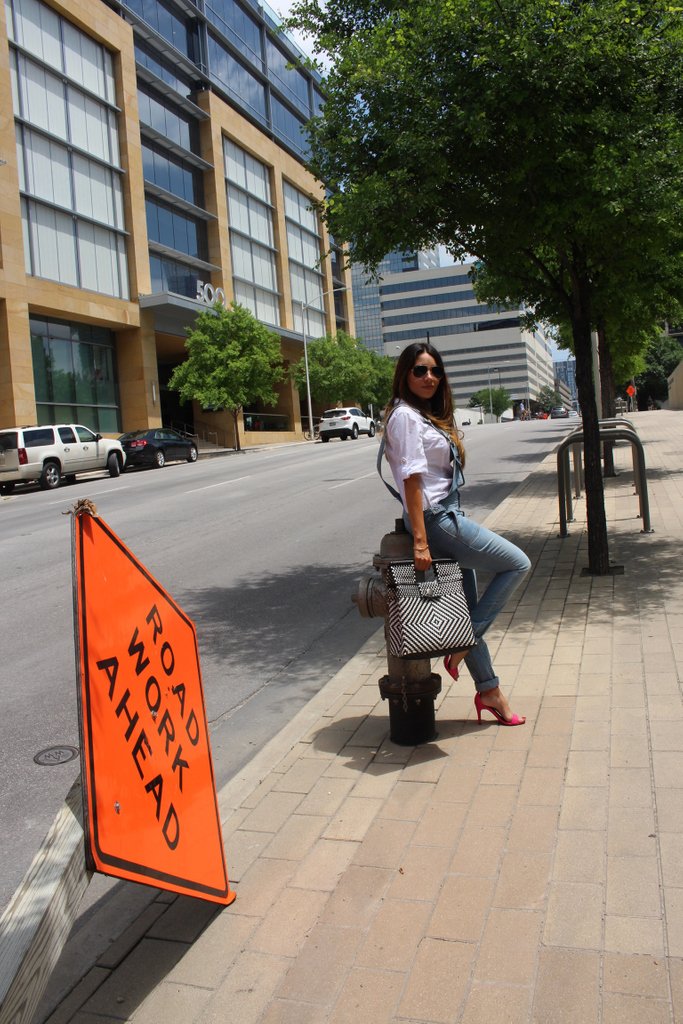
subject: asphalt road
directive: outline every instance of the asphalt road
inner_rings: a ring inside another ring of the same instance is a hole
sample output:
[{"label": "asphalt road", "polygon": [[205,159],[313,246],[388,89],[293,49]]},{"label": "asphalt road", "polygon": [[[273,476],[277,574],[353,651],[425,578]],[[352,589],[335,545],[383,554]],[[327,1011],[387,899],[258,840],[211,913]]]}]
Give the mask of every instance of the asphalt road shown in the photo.
[{"label": "asphalt road", "polygon": [[[0,501],[0,561],[3,583],[0,740],[5,778],[0,797],[0,910],[4,907],[26,871],[79,768],[78,760],[50,768],[37,765],[34,754],[55,744],[78,746],[73,626],[69,511],[78,498],[92,498],[103,518],[196,623],[217,785],[221,786],[343,665],[381,624],[361,618],[351,600],[358,577],[368,570],[382,534],[392,527],[400,508],[376,479],[377,440],[362,438],[355,441],[292,445],[167,466],[162,470],[128,472],[116,480],[94,475],[53,492],[20,490]],[[468,459],[463,505],[471,515],[483,518],[558,442],[572,423],[543,421],[466,427]]]}]

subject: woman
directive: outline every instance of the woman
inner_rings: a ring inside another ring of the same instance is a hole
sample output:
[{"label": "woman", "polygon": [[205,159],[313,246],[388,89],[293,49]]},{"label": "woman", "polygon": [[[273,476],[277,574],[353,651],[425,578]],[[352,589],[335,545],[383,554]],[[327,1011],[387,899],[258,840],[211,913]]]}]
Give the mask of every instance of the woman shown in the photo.
[{"label": "woman", "polygon": [[[392,398],[385,412],[386,453],[404,508],[404,520],[414,542],[414,562],[416,570],[427,570],[435,558],[450,558],[458,560],[463,572],[465,591],[478,644],[467,653],[459,652],[445,656],[444,667],[454,679],[458,678],[458,665],[463,657],[476,686],[475,703],[479,722],[483,710],[490,711],[501,725],[512,726],[524,724],[525,717],[513,714],[499,684],[484,637],[487,630],[530,568],[529,559],[519,548],[466,517],[460,506],[459,488],[464,482],[465,452],[454,421],[452,397],[440,352],[428,343],[413,343],[401,353],[395,369]],[[478,596],[476,574],[478,570],[495,573],[482,596]]]}]

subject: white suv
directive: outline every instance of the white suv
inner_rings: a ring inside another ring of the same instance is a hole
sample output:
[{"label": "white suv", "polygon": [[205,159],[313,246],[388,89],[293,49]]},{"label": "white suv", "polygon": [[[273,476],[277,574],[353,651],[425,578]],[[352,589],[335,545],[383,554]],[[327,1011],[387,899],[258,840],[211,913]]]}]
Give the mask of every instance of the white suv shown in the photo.
[{"label": "white suv", "polygon": [[320,440],[327,443],[332,437],[338,437],[345,440],[349,438],[356,439],[360,433],[364,433],[371,437],[375,435],[375,424],[373,419],[367,416],[359,407],[347,407],[324,410],[319,426]]},{"label": "white suv", "polygon": [[125,456],[121,443],[117,440],[106,439],[84,426],[75,424],[59,424],[57,425],[10,428],[0,431],[0,492],[5,495],[11,493],[16,483],[38,481],[42,489],[52,489],[58,487],[63,477],[71,478],[80,472],[105,468],[113,478],[119,476],[125,463]]}]

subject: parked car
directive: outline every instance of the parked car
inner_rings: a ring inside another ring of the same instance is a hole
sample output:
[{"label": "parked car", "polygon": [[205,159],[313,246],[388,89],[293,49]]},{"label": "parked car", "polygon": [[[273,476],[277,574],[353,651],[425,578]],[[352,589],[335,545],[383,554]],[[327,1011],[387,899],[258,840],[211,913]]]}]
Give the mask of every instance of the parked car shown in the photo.
[{"label": "parked car", "polygon": [[17,483],[39,482],[41,489],[52,489],[59,486],[63,478],[72,479],[79,473],[98,469],[107,470],[112,477],[118,477],[125,465],[125,454],[118,440],[108,439],[84,426],[75,423],[9,428],[0,431],[0,493],[10,494]]},{"label": "parked car", "polygon": [[371,437],[375,436],[376,429],[374,420],[357,407],[345,407],[341,408],[329,409],[323,412],[319,427],[321,441],[326,442],[335,436],[345,440],[349,438],[356,439],[362,432]]},{"label": "parked car", "polygon": [[563,406],[551,408],[550,417],[551,419],[564,418],[568,418],[569,414],[568,410]]},{"label": "parked car", "polygon": [[195,441],[171,428],[163,427],[143,430],[132,431],[121,435],[120,440],[126,455],[126,468],[133,466],[151,466],[162,468],[168,461],[181,460],[195,463],[199,454]]}]

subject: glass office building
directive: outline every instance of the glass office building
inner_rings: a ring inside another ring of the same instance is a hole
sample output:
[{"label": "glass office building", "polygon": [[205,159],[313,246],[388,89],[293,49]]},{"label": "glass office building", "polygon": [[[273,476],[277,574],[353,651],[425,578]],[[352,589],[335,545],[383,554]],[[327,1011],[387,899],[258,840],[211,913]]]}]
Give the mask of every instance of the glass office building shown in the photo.
[{"label": "glass office building", "polygon": [[367,348],[383,354],[384,350],[382,336],[380,294],[380,285],[385,274],[408,273],[412,271],[431,269],[439,267],[439,256],[437,250],[404,252],[396,250],[387,254],[378,266],[376,275],[367,275],[360,266],[353,265],[352,270],[353,298],[357,336]]},{"label": "glass office building", "polygon": [[572,408],[578,411],[578,392],[576,380],[576,361],[573,356],[563,360],[556,360],[554,363],[554,370],[555,380],[565,386],[569,393]]},{"label": "glass office building", "polygon": [[466,264],[406,274],[401,273],[385,275],[380,286],[381,322],[384,353],[395,358],[408,344],[425,340],[437,347],[443,358],[460,418],[467,408],[472,393],[490,387],[503,387],[510,393],[513,408],[524,402],[526,408],[530,408],[541,387],[554,385],[551,343],[541,331],[530,332],[521,324],[521,309],[504,309],[477,301]]},{"label": "glass office building", "polygon": [[[0,22],[0,43],[7,53],[0,79],[3,101],[14,116],[0,125],[2,193],[0,212],[0,366],[0,426],[73,418],[106,432],[170,423],[232,443],[230,422],[196,407],[181,407],[165,386],[174,366],[183,359],[186,329],[213,300],[239,302],[278,335],[286,364],[302,358],[304,320],[308,338],[341,328],[354,331],[349,273],[311,203],[324,194],[304,165],[307,153],[305,122],[322,104],[320,84],[266,5],[235,0],[6,0]],[[263,430],[295,437],[301,433],[301,403],[291,384],[282,384],[275,409],[253,409]]]}]

